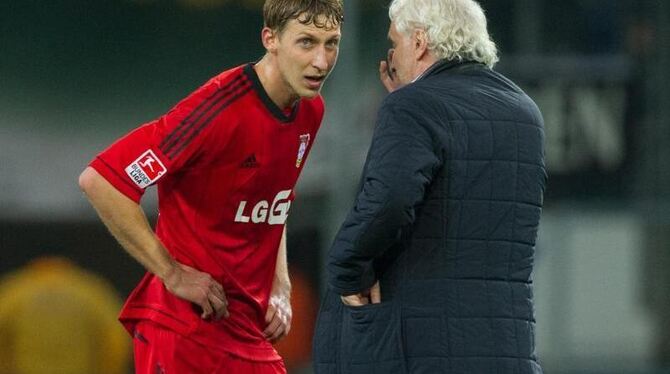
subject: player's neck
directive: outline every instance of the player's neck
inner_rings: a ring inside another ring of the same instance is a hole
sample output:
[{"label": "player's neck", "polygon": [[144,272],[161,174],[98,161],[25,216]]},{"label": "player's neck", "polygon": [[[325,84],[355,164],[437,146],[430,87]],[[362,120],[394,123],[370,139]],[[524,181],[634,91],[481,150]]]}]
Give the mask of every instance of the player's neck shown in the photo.
[{"label": "player's neck", "polygon": [[259,62],[254,65],[254,68],[263,88],[274,103],[282,110],[291,107],[299,98],[292,95],[286,88],[286,84],[281,77],[280,73],[276,66],[270,61],[271,57],[266,55]]}]

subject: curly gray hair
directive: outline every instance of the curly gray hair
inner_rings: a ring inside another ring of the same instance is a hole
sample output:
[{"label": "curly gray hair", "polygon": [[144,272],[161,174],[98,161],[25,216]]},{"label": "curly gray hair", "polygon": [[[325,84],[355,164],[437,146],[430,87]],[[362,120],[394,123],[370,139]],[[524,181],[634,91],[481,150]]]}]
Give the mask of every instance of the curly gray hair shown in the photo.
[{"label": "curly gray hair", "polygon": [[487,30],[487,20],[481,7],[475,0],[392,0],[389,11],[389,18],[394,22],[398,32],[408,35],[416,28],[426,31],[429,49],[437,58],[451,60],[473,60],[484,64],[492,68],[498,60],[497,47],[490,37]]}]

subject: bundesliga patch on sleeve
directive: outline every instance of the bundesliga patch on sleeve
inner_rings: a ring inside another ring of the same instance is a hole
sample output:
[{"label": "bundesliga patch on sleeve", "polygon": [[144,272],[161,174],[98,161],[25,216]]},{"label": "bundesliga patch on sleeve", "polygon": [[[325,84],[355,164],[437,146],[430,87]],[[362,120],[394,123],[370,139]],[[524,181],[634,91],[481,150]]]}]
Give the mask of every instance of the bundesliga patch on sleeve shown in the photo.
[{"label": "bundesliga patch on sleeve", "polygon": [[140,188],[144,189],[159,179],[167,170],[155,154],[150,150],[148,150],[128,166],[124,169],[128,175]]}]

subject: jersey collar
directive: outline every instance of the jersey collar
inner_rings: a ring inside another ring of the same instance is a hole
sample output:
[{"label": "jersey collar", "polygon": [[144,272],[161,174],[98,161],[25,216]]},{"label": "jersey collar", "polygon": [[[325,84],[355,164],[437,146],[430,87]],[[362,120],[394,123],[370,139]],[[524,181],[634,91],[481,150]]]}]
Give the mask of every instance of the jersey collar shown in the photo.
[{"label": "jersey collar", "polygon": [[266,107],[280,122],[285,123],[291,122],[295,119],[298,109],[300,101],[293,105],[290,115],[286,115],[271,99],[262,85],[253,67],[254,63],[248,63],[244,68],[244,72],[252,83],[254,89]]}]

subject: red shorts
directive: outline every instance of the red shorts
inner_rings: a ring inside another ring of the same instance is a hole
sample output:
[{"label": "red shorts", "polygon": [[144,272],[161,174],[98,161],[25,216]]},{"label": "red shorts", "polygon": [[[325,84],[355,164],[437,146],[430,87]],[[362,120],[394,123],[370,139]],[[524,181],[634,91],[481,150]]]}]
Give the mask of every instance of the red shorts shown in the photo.
[{"label": "red shorts", "polygon": [[161,326],[148,321],[142,321],[136,325],[134,340],[135,370],[136,374],[249,374],[287,374],[283,361],[277,361],[267,362],[246,360],[222,351],[210,349]]}]

